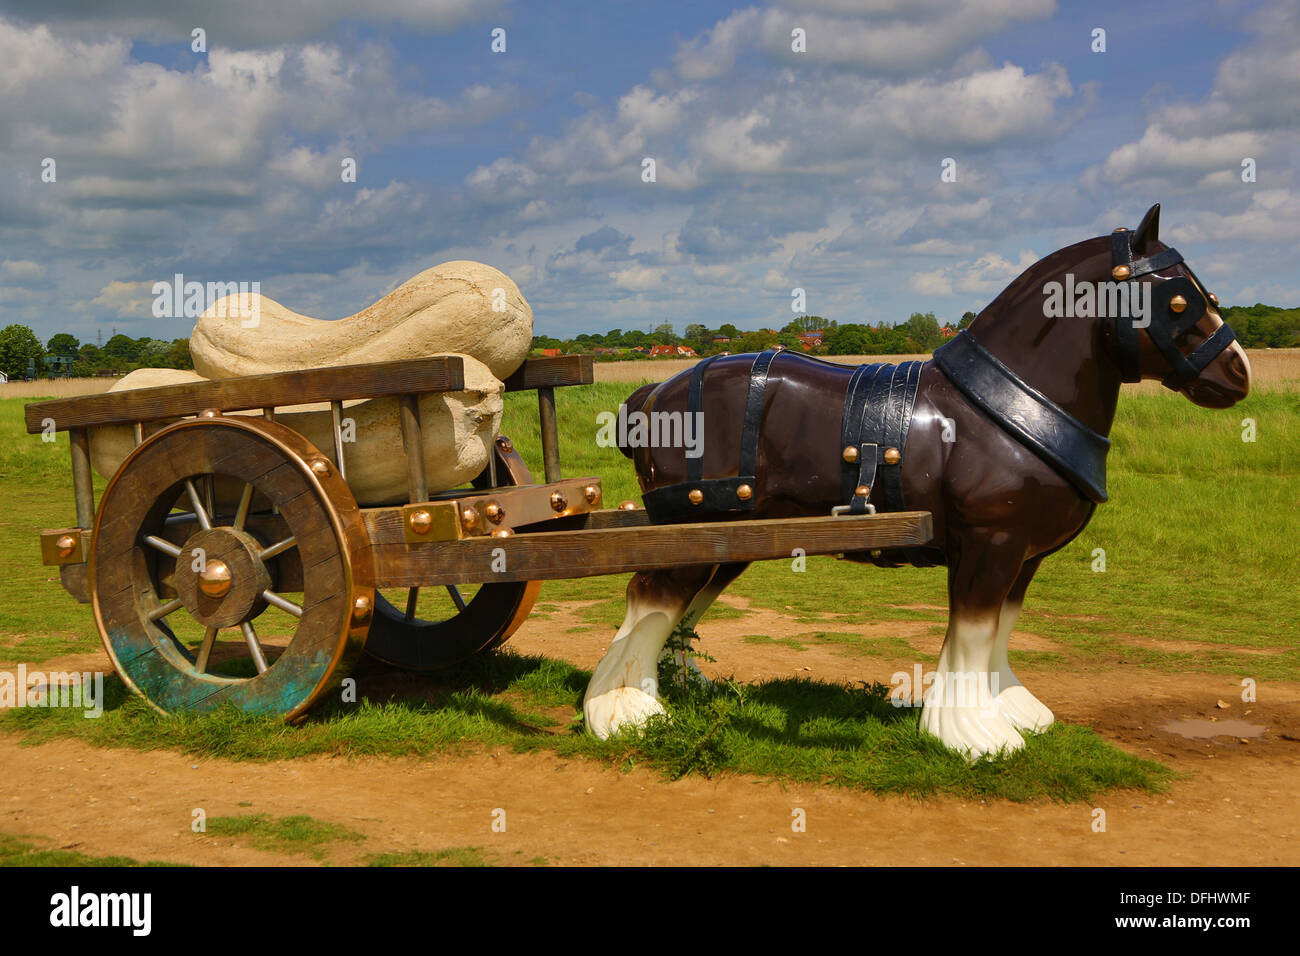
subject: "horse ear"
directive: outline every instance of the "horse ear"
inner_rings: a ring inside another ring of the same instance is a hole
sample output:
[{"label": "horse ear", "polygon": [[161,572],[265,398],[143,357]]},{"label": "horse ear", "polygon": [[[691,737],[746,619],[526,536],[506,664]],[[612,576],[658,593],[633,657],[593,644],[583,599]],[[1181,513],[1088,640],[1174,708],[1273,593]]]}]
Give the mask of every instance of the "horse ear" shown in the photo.
[{"label": "horse ear", "polygon": [[1141,251],[1145,252],[1150,244],[1158,240],[1158,235],[1160,204],[1156,203],[1147,211],[1136,230],[1132,239],[1132,248],[1136,251]]}]

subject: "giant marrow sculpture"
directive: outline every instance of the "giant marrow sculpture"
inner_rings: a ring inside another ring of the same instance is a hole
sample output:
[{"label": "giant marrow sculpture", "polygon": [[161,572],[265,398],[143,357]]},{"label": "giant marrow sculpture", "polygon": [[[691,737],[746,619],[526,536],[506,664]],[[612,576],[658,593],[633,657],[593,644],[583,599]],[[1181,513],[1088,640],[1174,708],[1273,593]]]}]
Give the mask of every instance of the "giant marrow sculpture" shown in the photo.
[{"label": "giant marrow sculpture", "polygon": [[[516,286],[504,273],[481,263],[455,260],[424,271],[361,312],[337,321],[318,320],[295,313],[261,295],[232,296],[209,307],[198,320],[190,340],[196,371],[140,368],[113,385],[112,391],[310,368],[389,361],[452,353],[464,358],[465,390],[422,396],[420,404],[426,471],[430,492],[452,488],[471,480],[487,466],[490,445],[500,429],[505,379],[522,364],[532,344],[532,310]],[[386,398],[345,403],[344,416],[352,420],[355,441],[343,445],[348,481],[359,503],[370,506],[406,501],[406,468],[395,399]],[[102,476],[111,476],[134,445],[131,426],[106,426],[91,430],[91,463]],[[326,404],[278,409],[277,418],[330,454],[333,447],[331,414]],[[146,435],[168,425],[167,421],[146,425]]]}]

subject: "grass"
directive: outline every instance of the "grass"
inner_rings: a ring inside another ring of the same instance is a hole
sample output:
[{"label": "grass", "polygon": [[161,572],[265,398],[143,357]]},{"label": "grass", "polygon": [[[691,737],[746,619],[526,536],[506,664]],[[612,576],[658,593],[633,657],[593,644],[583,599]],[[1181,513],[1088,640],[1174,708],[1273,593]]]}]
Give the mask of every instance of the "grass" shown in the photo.
[{"label": "grass", "polygon": [[37,844],[50,842],[42,838],[27,836],[17,836],[0,833],[0,867],[78,867],[162,867],[179,865],[158,861],[140,862],[128,857],[120,856],[95,857],[70,849],[42,847]]},{"label": "grass", "polygon": [[206,825],[206,835],[238,838],[257,849],[271,852],[311,856],[322,863],[328,857],[330,848],[336,843],[357,843],[365,840],[365,835],[338,824],[317,820],[307,815],[300,815],[272,818],[262,813],[209,818]]},{"label": "grass", "polygon": [[[422,692],[390,700],[360,677],[361,702],[322,707],[300,728],[232,713],[162,718],[106,680],[107,711],[97,722],[58,709],[16,710],[0,716],[0,725],[33,742],[72,736],[97,745],[166,748],[234,759],[275,760],[322,753],[352,756],[426,754],[503,746],[523,751],[539,748],[665,774],[740,772],[898,793],[1076,800],[1115,786],[1158,789],[1170,779],[1168,770],[1121,753],[1084,728],[1058,725],[1013,756],[969,766],[920,733],[915,711],[893,709],[877,687],[832,685],[808,680],[769,681],[738,689],[729,697],[669,702],[673,720],[656,722],[644,736],[599,741],[573,731],[588,673],[561,661],[498,652],[420,686]],[[1138,389],[1121,400],[1109,463],[1111,498],[1080,537],[1045,563],[1031,587],[1019,629],[1052,639],[1060,650],[1013,657],[1014,661],[1087,672],[1119,664],[1166,672],[1195,671],[1271,680],[1300,680],[1300,613],[1293,595],[1300,576],[1300,405],[1294,380],[1280,380],[1256,390],[1232,411],[1207,411],[1161,389]],[[67,436],[48,444],[21,429],[22,400],[0,401],[0,668],[99,647],[88,609],[77,605],[39,562],[36,533],[72,522]],[[784,560],[754,564],[727,592],[812,625],[793,637],[752,634],[746,641],[776,640],[792,648],[827,642],[855,655],[924,658],[900,638],[865,638],[855,627],[861,620],[944,623],[947,589],[943,569],[878,569],[813,557],[802,574]],[[560,447],[566,476],[601,476],[607,505],[639,497],[632,467],[616,450],[595,446],[596,413],[615,410],[634,385],[601,383],[559,391]],[[582,626],[613,628],[622,617],[626,575],[544,583],[538,616],[556,613],[558,602],[593,601],[573,614]],[[535,397],[511,393],[502,429],[534,466],[541,460]],[[743,610],[716,606],[704,620],[743,616]],[[1256,441],[1241,441],[1245,418],[1255,421]],[[1096,571],[1098,551],[1104,551],[1105,571]]]},{"label": "grass", "polygon": [[437,851],[426,851],[416,850],[375,854],[366,858],[366,865],[370,867],[487,867],[495,865],[487,860],[484,849],[477,847],[452,847]]}]

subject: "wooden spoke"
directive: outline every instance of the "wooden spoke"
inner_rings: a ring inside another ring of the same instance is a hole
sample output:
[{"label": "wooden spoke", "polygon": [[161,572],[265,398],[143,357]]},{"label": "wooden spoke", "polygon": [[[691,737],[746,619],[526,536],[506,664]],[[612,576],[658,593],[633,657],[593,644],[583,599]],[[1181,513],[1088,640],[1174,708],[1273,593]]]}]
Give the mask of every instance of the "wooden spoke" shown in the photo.
[{"label": "wooden spoke", "polygon": [[192,480],[187,478],[184,483],[197,521],[202,529],[206,530],[212,527],[209,514],[201,501],[197,490]]},{"label": "wooden spoke", "polygon": [[251,621],[243,621],[240,626],[259,674],[266,673],[268,665],[263,651]]},{"label": "wooden spoke", "polygon": [[147,615],[148,620],[152,621],[156,621],[183,607],[185,603],[179,598],[175,598],[150,610]]},{"label": "wooden spoke", "polygon": [[458,612],[462,612],[466,609],[467,605],[458,588],[456,585],[445,585],[446,589],[451,597],[457,608]]},{"label": "wooden spoke", "polygon": [[265,561],[293,548],[298,544],[295,536],[291,536],[283,540],[260,551],[258,556],[260,560]]},{"label": "wooden spoke", "polygon": [[244,529],[255,486],[251,483],[245,483],[237,508],[233,524],[233,527],[237,530],[242,530]]},{"label": "wooden spoke", "polygon": [[201,673],[206,672],[209,660],[215,641],[219,629],[215,627],[207,627],[204,632],[204,636],[199,649],[196,661],[196,669]]},{"label": "wooden spoke", "polygon": [[174,558],[179,556],[181,552],[181,548],[173,543],[155,535],[147,535],[143,540],[152,547]]},{"label": "wooden spoke", "polygon": [[303,613],[303,608],[268,589],[262,592],[262,597],[266,602],[291,614],[297,617],[302,617]]}]

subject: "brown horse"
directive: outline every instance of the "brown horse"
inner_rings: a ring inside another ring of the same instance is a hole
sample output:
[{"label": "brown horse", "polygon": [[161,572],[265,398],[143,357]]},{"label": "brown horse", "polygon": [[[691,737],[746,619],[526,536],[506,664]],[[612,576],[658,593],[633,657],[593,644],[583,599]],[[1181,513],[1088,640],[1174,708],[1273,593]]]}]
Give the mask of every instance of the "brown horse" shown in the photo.
[{"label": "brown horse", "polygon": [[[1159,205],[1148,211],[1137,229],[1083,241],[1046,256],[1009,285],[960,337],[911,370],[916,378],[902,439],[875,463],[876,444],[861,445],[866,478],[847,482],[859,466],[844,407],[855,398],[855,370],[788,352],[764,353],[766,366],[752,355],[723,357],[692,379],[691,370],[633,393],[628,409],[703,413],[703,449],[694,460],[681,448],[627,447],[646,499],[688,500],[704,509],[693,516],[688,505],[651,511],[654,521],[823,515],[852,502],[851,511],[921,509],[933,514],[934,537],[928,548],[897,554],[849,555],[857,560],[943,564],[948,568],[949,624],[934,678],[925,694],[921,726],[949,746],[973,757],[1023,747],[1022,732],[1040,731],[1053,722],[1053,713],[1017,681],[1008,664],[1008,641],[1029,584],[1043,558],[1073,540],[1105,497],[1104,456],[1122,382],[1157,377],[1201,407],[1227,408],[1248,394],[1249,360],[1217,312],[1217,298],[1206,291],[1176,252],[1158,241]],[[680,621],[691,626],[746,565],[737,563],[637,573],[628,585],[626,618],[594,674],[583,701],[587,728],[600,737],[663,712],[655,680],[663,644]],[[746,463],[742,438],[747,414],[758,428],[748,460],[753,485],[713,481],[703,476],[735,476]],[[718,504],[738,487],[745,502]],[[896,469],[894,492],[885,478]]]}]

